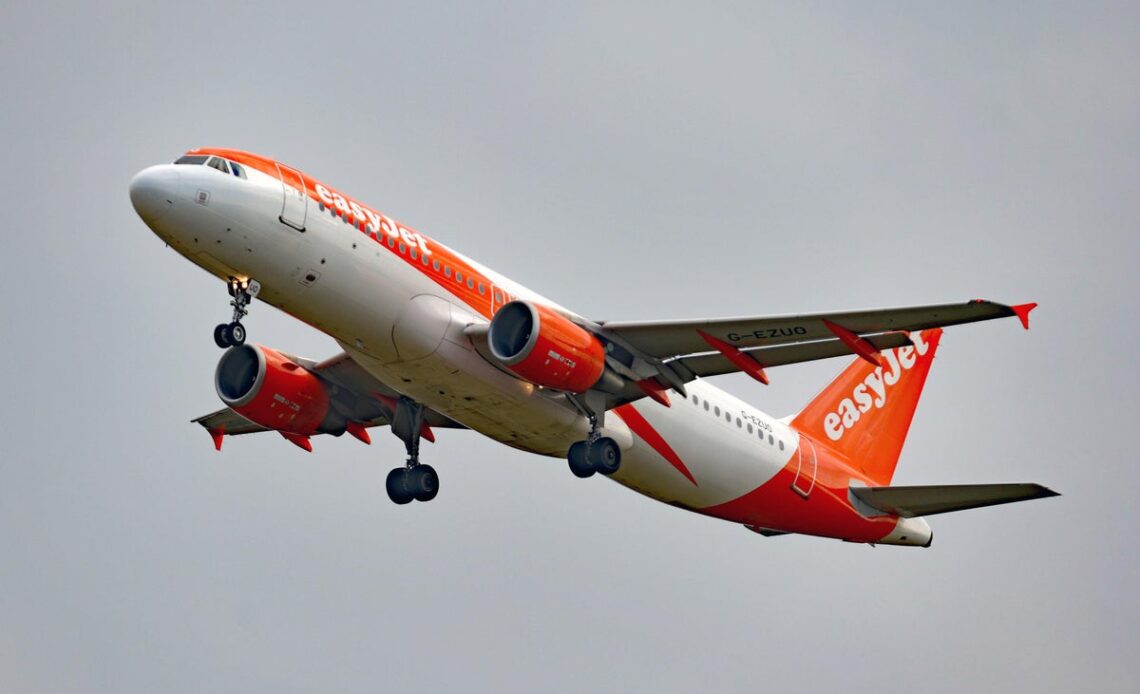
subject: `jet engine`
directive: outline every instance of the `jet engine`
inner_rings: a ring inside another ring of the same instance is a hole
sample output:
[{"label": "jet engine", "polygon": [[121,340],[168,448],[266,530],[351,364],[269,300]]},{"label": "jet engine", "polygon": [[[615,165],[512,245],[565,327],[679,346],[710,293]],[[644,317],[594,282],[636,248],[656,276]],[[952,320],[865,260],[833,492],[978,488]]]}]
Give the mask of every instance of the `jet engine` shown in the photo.
[{"label": "jet engine", "polygon": [[582,393],[594,387],[601,380],[606,368],[604,346],[594,335],[547,307],[530,302],[517,300],[505,304],[492,318],[488,331],[488,342],[491,353],[503,366],[529,382],[545,387],[577,393]]},{"label": "jet engine", "polygon": [[237,413],[255,423],[280,432],[305,436],[318,433],[344,431],[344,420],[330,406],[330,396],[327,386],[319,378],[285,355],[272,349],[258,345],[243,345],[226,350],[219,362],[215,374],[215,386],[220,399]]}]

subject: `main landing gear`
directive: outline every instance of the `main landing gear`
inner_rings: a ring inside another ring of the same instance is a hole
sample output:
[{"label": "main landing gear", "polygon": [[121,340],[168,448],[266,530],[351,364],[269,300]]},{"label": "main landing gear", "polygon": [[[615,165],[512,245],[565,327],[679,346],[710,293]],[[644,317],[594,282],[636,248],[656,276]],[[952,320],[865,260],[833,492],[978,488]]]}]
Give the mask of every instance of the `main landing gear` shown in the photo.
[{"label": "main landing gear", "polygon": [[611,438],[601,436],[598,430],[599,424],[596,416],[592,413],[588,415],[591,427],[587,440],[577,442],[571,445],[567,455],[569,467],[572,473],[579,478],[588,478],[596,472],[609,476],[617,472],[621,464],[621,452],[616,442]]},{"label": "main landing gear", "polygon": [[424,409],[422,405],[402,396],[398,401],[391,425],[391,431],[405,442],[408,458],[405,466],[391,470],[386,478],[386,488],[389,498],[395,503],[401,505],[409,503],[413,500],[424,502],[434,499],[439,490],[439,476],[431,466],[419,463],[419,448],[424,426]]},{"label": "main landing gear", "polygon": [[244,344],[246,337],[246,331],[240,320],[249,313],[247,307],[257,296],[261,287],[260,283],[256,280],[240,281],[231,277],[228,284],[228,291],[232,298],[230,305],[234,308],[232,322],[220,324],[214,329],[214,340],[217,346],[224,349]]}]

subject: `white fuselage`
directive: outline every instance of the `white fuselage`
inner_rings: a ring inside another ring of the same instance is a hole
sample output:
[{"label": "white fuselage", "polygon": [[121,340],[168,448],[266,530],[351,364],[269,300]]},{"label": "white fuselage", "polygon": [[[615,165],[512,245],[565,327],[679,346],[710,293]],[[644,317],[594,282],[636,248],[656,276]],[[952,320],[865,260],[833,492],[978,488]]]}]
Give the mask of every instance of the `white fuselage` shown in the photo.
[{"label": "white fuselage", "polygon": [[[204,166],[161,165],[148,170],[167,179],[174,198],[166,211],[147,222],[175,250],[218,277],[256,278],[263,286],[258,297],[335,338],[354,360],[390,387],[499,442],[542,455],[563,457],[571,444],[585,437],[589,424],[564,398],[505,373],[478,354],[463,330],[487,319],[384,243],[366,235],[327,209],[309,203],[302,232],[282,222],[282,181],[251,169],[244,180]],[[726,502],[762,485],[786,465],[797,447],[797,435],[786,425],[708,383],[699,381],[688,384],[688,400],[674,394],[671,408],[646,399],[633,405],[655,430],[667,433],[668,443],[688,468],[696,485],[630,430],[621,417],[607,416],[604,431],[623,448],[623,463],[614,480],[661,501],[699,509]],[[481,266],[480,271],[510,296],[556,304]]]}]

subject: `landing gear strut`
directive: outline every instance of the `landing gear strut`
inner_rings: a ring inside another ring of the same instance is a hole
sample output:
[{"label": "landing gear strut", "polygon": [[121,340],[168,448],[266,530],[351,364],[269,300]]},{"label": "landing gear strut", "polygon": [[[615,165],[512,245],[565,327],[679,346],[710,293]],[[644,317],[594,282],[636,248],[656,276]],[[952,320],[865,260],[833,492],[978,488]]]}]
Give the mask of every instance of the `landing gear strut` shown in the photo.
[{"label": "landing gear strut", "polygon": [[390,499],[395,503],[401,505],[409,503],[413,500],[424,502],[434,499],[439,490],[439,477],[433,467],[419,463],[419,449],[424,423],[424,407],[406,397],[400,397],[394,413],[391,426],[392,433],[404,440],[408,456],[405,466],[391,470],[386,478],[386,490]]},{"label": "landing gear strut", "polygon": [[257,280],[240,281],[231,277],[228,283],[228,291],[232,299],[230,304],[233,308],[232,322],[220,324],[214,329],[214,340],[218,347],[223,349],[244,344],[246,337],[245,327],[240,322],[242,318],[248,314],[247,306],[255,299],[260,291],[261,285]]},{"label": "landing gear strut", "polygon": [[621,450],[612,438],[601,436],[599,431],[600,425],[598,418],[584,403],[575,402],[585,413],[590,423],[590,431],[586,440],[576,442],[570,446],[567,457],[570,470],[578,478],[588,478],[596,472],[609,476],[617,472],[621,464]]}]

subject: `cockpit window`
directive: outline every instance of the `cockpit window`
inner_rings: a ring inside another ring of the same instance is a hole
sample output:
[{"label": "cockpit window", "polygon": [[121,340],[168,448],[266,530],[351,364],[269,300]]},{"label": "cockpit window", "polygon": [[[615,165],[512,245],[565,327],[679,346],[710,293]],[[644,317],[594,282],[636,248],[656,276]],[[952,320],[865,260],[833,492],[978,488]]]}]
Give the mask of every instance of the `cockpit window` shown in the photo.
[{"label": "cockpit window", "polygon": [[216,156],[202,155],[184,155],[175,161],[174,164],[191,165],[206,165],[216,169],[226,174],[232,173],[235,177],[246,179],[247,177],[244,167],[235,162],[231,162]]},{"label": "cockpit window", "polygon": [[225,160],[218,157],[211,157],[207,164],[207,165],[220,171],[228,175],[230,174],[229,168],[227,163]]}]

